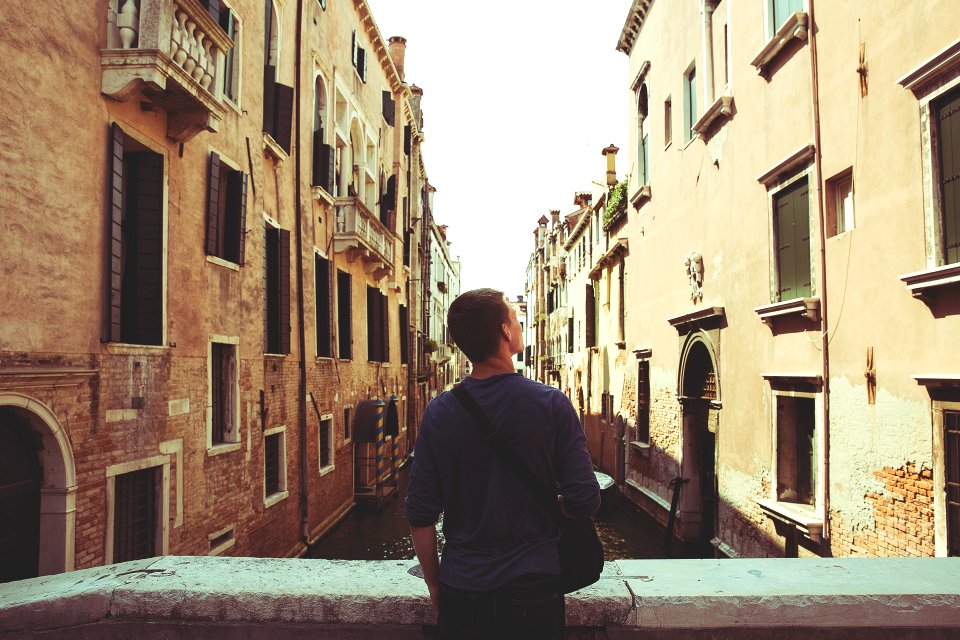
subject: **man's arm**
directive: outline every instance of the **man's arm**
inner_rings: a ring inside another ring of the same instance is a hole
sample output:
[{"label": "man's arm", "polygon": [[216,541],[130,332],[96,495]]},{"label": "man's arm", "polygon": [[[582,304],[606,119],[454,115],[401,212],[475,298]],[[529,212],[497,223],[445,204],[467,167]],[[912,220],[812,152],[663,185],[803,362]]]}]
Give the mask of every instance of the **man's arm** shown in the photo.
[{"label": "man's arm", "polygon": [[558,473],[558,505],[563,516],[570,518],[581,518],[593,516],[600,506],[600,491],[587,448],[583,428],[569,400],[558,393],[558,397],[554,406],[554,417],[561,430],[557,443]]},{"label": "man's arm", "polygon": [[431,601],[439,610],[438,590],[439,584],[438,580],[439,568],[439,562],[437,548],[437,536],[435,526],[417,527],[411,525],[411,536],[414,548],[423,573],[424,580],[429,590]]}]

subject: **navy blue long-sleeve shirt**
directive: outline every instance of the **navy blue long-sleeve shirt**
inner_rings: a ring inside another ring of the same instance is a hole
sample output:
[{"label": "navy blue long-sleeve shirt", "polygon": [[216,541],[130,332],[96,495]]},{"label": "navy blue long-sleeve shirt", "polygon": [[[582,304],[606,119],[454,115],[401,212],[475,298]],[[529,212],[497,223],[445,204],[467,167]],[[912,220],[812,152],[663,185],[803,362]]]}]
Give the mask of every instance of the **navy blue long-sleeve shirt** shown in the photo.
[{"label": "navy blue long-sleeve shirt", "polygon": [[[449,391],[432,400],[423,412],[406,499],[406,518],[413,527],[434,526],[442,512],[445,541],[440,567],[439,581],[451,587],[475,591],[493,590],[522,575],[559,575],[558,528],[554,518],[491,448],[482,429]],[[583,429],[569,400],[558,390],[512,373],[482,379],[466,378],[462,383],[497,429],[502,439],[546,488],[555,484],[569,514],[575,517],[593,516],[600,504],[599,488],[586,447]]]}]

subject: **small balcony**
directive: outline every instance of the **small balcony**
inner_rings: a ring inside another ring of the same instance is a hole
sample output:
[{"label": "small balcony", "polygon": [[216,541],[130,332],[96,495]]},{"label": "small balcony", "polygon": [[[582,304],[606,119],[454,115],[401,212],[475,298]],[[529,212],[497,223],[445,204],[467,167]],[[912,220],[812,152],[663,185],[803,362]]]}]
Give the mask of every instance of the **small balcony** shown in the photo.
[{"label": "small balcony", "polygon": [[101,50],[102,93],[118,101],[131,100],[139,90],[153,103],[167,112],[167,135],[180,142],[186,142],[202,131],[217,132],[225,112],[221,90],[225,53],[235,45],[212,15],[196,0],[140,0],[139,6],[132,0],[114,0],[108,16],[107,48]]},{"label": "small balcony", "polygon": [[334,240],[334,250],[338,253],[345,253],[350,262],[360,259],[369,265],[367,271],[376,281],[393,272],[394,254],[393,236],[370,211],[359,198],[355,197],[335,198],[336,214]]}]

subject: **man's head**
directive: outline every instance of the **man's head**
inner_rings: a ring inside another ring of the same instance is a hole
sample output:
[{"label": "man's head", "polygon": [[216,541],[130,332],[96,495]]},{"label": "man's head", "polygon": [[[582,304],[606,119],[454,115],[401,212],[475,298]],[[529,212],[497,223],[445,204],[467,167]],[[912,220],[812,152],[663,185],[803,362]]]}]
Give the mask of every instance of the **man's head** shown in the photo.
[{"label": "man's head", "polygon": [[448,314],[448,326],[454,341],[471,362],[478,363],[500,354],[504,344],[508,346],[511,354],[521,351],[524,347],[521,329],[514,310],[508,304],[503,292],[487,288],[470,290],[462,294],[451,304]]}]

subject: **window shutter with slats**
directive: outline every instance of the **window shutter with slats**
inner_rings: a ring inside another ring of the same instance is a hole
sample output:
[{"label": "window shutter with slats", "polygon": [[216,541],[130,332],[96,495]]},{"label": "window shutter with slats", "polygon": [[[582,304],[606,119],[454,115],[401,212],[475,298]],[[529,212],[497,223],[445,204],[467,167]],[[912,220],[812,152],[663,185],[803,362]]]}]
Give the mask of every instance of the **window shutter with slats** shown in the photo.
[{"label": "window shutter with slats", "polygon": [[389,91],[382,91],[382,108],[384,120],[391,127],[395,125],[395,103],[392,97],[392,93]]},{"label": "window shutter with slats", "polygon": [[110,193],[108,217],[107,250],[107,302],[104,340],[110,342],[121,342],[122,278],[122,228],[124,204],[124,147],[125,139],[123,130],[114,122],[111,127],[110,144]]},{"label": "window shutter with slats", "polygon": [[286,354],[290,353],[290,336],[291,332],[290,307],[291,300],[290,285],[290,232],[281,228],[279,235],[280,297],[280,308],[279,312],[280,324],[280,353]]},{"label": "window shutter with slats", "polygon": [[274,88],[275,104],[274,115],[275,119],[272,132],[274,139],[283,150],[289,154],[291,147],[291,131],[293,111],[294,89],[292,87],[277,83]]},{"label": "window shutter with slats", "polygon": [[593,284],[587,283],[585,293],[585,314],[586,316],[584,324],[585,332],[585,347],[591,347],[596,346],[595,339],[595,317],[596,313],[595,302],[595,294]]},{"label": "window shutter with slats", "polygon": [[132,186],[133,206],[136,207],[134,235],[135,267],[132,274],[134,292],[132,317],[135,317],[132,343],[159,345],[162,340],[162,272],[163,238],[162,234],[163,180],[163,156],[149,152],[130,154],[135,157],[136,179]]},{"label": "window shutter with slats", "polygon": [[940,167],[939,176],[941,195],[941,206],[943,237],[942,248],[942,265],[960,263],[960,92],[954,91],[946,95],[937,107],[937,131]]},{"label": "window shutter with slats", "polygon": [[245,173],[240,173],[239,198],[239,241],[238,252],[239,264],[242,266],[245,262],[245,248],[246,226],[247,200],[247,193],[248,175]]},{"label": "window shutter with slats", "polygon": [[275,117],[275,105],[276,99],[275,95],[276,81],[276,68],[272,66],[268,65],[264,67],[263,86],[263,131],[273,134],[273,129]]},{"label": "window shutter with slats", "polygon": [[404,128],[404,153],[410,156],[411,150],[412,130],[410,125],[406,125]]},{"label": "window shutter with slats", "polygon": [[220,256],[220,234],[223,221],[223,208],[221,204],[221,198],[227,194],[220,194],[221,184],[221,164],[219,155],[211,151],[210,156],[208,175],[207,221],[206,230],[206,254],[212,256]]}]

